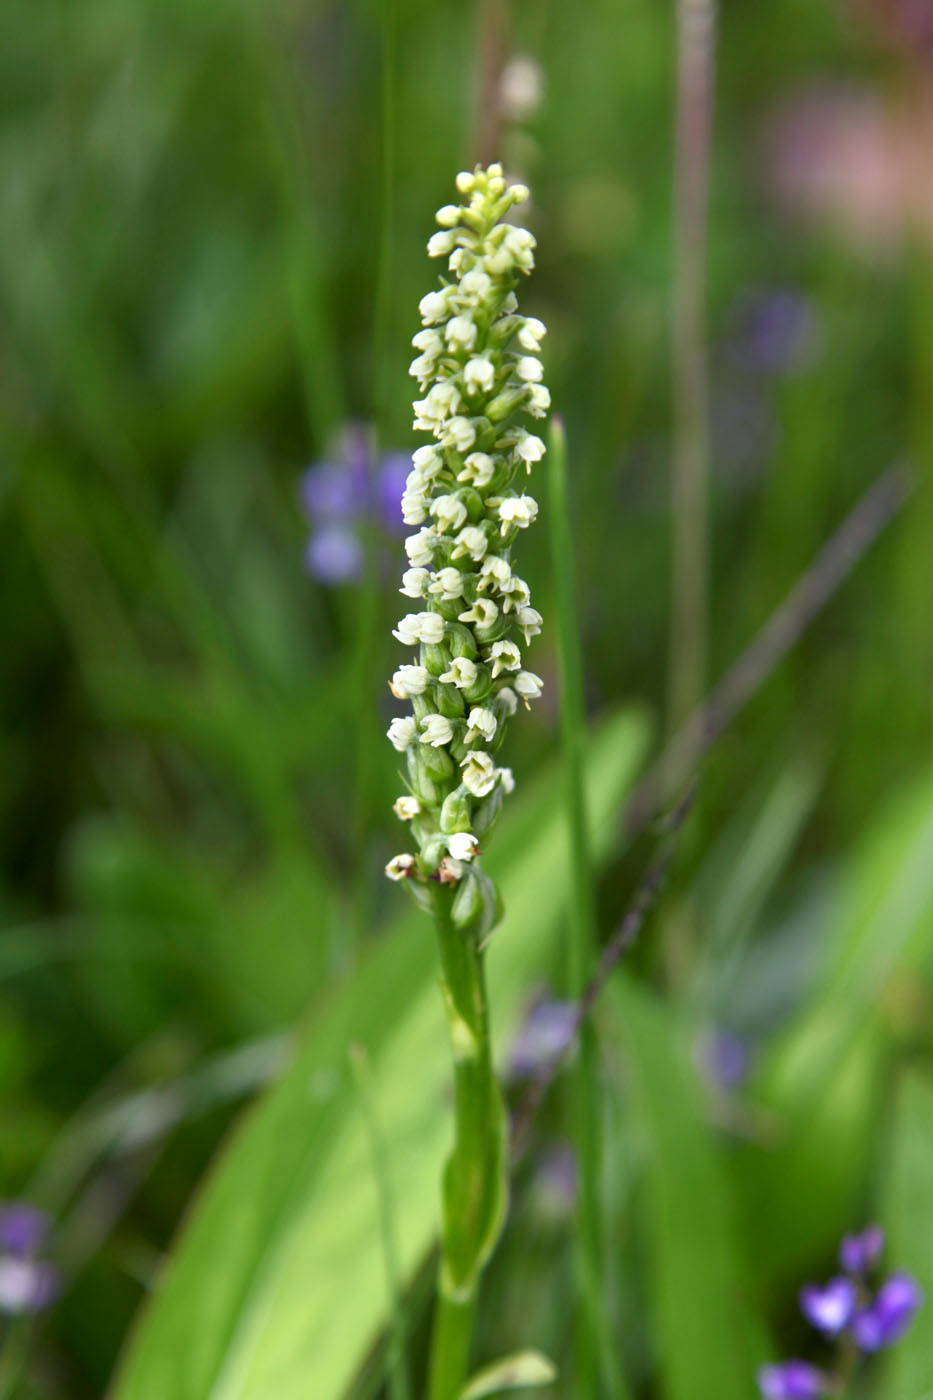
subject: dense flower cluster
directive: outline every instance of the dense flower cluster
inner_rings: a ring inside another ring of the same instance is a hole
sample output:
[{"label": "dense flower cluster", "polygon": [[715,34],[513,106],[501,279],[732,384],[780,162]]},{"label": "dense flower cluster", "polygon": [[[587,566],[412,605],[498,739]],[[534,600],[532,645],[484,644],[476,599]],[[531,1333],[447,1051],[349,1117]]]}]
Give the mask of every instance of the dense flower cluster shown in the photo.
[{"label": "dense flower cluster", "polygon": [[[901,1337],[924,1299],[916,1280],[904,1273],[891,1274],[873,1294],[867,1279],[878,1264],[884,1245],[884,1234],[878,1226],[869,1226],[860,1234],[844,1237],[838,1258],[843,1272],[822,1286],[806,1285],[800,1292],[800,1305],[804,1318],[827,1338],[839,1340],[849,1355],[871,1353],[894,1344]],[[763,1367],[758,1375],[759,1388],[765,1400],[817,1400],[824,1396],[840,1393],[841,1376],[819,1370],[803,1360],[795,1360]]]},{"label": "dense flower cluster", "polygon": [[546,328],[535,318],[519,316],[515,288],[533,266],[535,241],[530,232],[503,220],[510,208],[528,197],[524,186],[508,187],[498,164],[456,177],[463,204],[443,206],[436,215],[440,228],[427,243],[430,257],[445,258],[451,275],[420,301],[422,329],[412,340],[418,354],[409,368],[423,395],[414,402],[414,430],[431,433],[434,442],[416,449],[402,500],[403,520],[417,530],[405,541],[409,563],[400,592],[419,607],[402,618],[393,634],[406,647],[419,647],[417,661],[400,666],[390,682],[394,696],[411,701],[413,714],[393,720],[387,737],[406,758],[409,791],[394,804],[397,816],[410,824],[420,853],[395,856],[386,869],[391,879],[408,879],[413,888],[430,876],[458,885],[513,783],[511,772],[495,762],[509,715],[541,692],[541,679],[523,666],[521,646],[541,631],[541,616],[532,606],[528,585],[512,570],[511,547],[518,534],[534,522],[538,504],[523,488],[524,479],[546,450],[541,439],[514,420],[518,412],[542,419],[551,403],[537,355]]}]

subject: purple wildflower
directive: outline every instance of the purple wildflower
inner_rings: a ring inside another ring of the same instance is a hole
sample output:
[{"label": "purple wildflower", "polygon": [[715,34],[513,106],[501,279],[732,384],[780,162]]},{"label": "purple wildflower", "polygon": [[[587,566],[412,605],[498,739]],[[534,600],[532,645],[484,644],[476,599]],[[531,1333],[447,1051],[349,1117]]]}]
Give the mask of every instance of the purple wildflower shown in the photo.
[{"label": "purple wildflower", "polygon": [[44,1261],[6,1256],[0,1258],[0,1313],[9,1316],[29,1315],[42,1311],[54,1302],[60,1290],[60,1280],[58,1272],[52,1264]]},{"label": "purple wildflower", "polygon": [[869,1272],[879,1260],[884,1246],[884,1232],[880,1226],[870,1225],[858,1234],[845,1236],[840,1247],[839,1256],[842,1267],[849,1273],[859,1275]]},{"label": "purple wildflower", "polygon": [[838,1335],[851,1321],[857,1305],[857,1290],[852,1280],[844,1277],[834,1277],[825,1286],[807,1285],[801,1289],[799,1298],[801,1310],[806,1320],[815,1328],[830,1337]]},{"label": "purple wildflower", "polygon": [[353,519],[365,512],[367,501],[367,482],[365,468],[362,474],[347,465],[336,462],[324,461],[311,465],[302,476],[300,484],[300,498],[304,511],[312,521],[325,520],[330,522]]},{"label": "purple wildflower", "polygon": [[308,572],[320,582],[331,585],[346,582],[357,578],[362,573],[363,553],[359,540],[351,530],[341,526],[327,526],[311,535],[306,549],[305,560]]},{"label": "purple wildflower", "polygon": [[379,517],[385,527],[392,532],[403,533],[407,530],[402,518],[401,501],[407,478],[413,468],[410,454],[399,452],[393,452],[385,455],[379,463],[376,484],[376,501]]},{"label": "purple wildflower", "polygon": [[764,374],[790,372],[804,368],[811,362],[818,347],[819,332],[813,307],[805,297],[788,290],[762,290],[748,295],[739,303],[736,315],[736,337],[733,347],[733,355],[743,366]]},{"label": "purple wildflower", "polygon": [[890,1346],[902,1336],[925,1297],[916,1280],[906,1273],[899,1273],[890,1276],[882,1285],[872,1302],[856,1314],[852,1326],[853,1334],[860,1350],[872,1352]]},{"label": "purple wildflower", "polygon": [[11,1201],[0,1204],[0,1250],[7,1254],[22,1258],[34,1255],[42,1248],[49,1236],[51,1223],[47,1213],[23,1201]]},{"label": "purple wildflower", "polygon": [[535,1004],[527,1014],[511,1045],[507,1071],[510,1078],[526,1078],[556,1060],[568,1046],[575,1032],[577,1011],[573,1003],[544,997]]},{"label": "purple wildflower", "polygon": [[748,1041],[737,1032],[726,1027],[712,1027],[701,1037],[697,1050],[700,1071],[709,1082],[723,1089],[736,1089],[744,1083],[750,1070],[751,1052]]},{"label": "purple wildflower", "polygon": [[816,1400],[828,1392],[828,1378],[818,1370],[802,1360],[790,1360],[780,1364],[764,1366],[758,1372],[757,1381],[763,1400]]}]

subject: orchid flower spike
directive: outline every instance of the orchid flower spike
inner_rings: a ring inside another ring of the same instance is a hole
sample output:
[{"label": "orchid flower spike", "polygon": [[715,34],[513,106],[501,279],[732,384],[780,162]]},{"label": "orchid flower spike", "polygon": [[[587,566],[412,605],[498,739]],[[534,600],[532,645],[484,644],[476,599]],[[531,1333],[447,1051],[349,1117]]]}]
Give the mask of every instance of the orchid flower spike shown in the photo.
[{"label": "orchid flower spike", "polygon": [[531,607],[528,586],[513,572],[512,543],[534,522],[538,506],[524,488],[533,465],[544,454],[544,442],[520,422],[521,415],[542,419],[551,404],[537,352],[546,329],[538,318],[519,315],[516,288],[534,266],[534,236],[505,218],[512,207],[528,198],[527,188],[508,184],[498,163],[458,175],[456,185],[461,203],[444,205],[437,213],[438,230],[428,242],[429,257],[447,260],[447,273],[419,304],[422,326],[412,342],[418,353],[410,369],[420,388],[414,404],[414,430],[428,433],[434,441],[415,450],[403,502],[406,520],[421,527],[405,546],[410,563],[401,590],[406,598],[417,597],[423,611],[404,615],[393,634],[407,647],[419,646],[417,658],[408,654],[390,683],[393,695],[410,701],[413,714],[392,720],[389,739],[405,759],[408,794],[396,803],[396,813],[408,824],[418,854],[393,859],[386,873],[405,882],[422,904],[429,880],[463,885],[461,902],[473,921],[485,897],[475,860],[514,780],[495,760],[519,694],[526,703],[541,694],[540,678],[523,668],[521,645],[540,630],[540,615]]}]

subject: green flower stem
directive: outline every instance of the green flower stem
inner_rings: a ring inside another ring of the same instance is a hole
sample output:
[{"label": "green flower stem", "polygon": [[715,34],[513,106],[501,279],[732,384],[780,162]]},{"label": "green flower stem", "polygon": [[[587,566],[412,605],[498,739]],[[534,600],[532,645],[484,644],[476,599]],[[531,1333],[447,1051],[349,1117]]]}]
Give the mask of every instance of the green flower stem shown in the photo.
[{"label": "green flower stem", "polygon": [[456,1400],[467,1376],[470,1344],[480,1275],[498,1239],[505,1214],[507,1188],[504,1107],[493,1067],[482,951],[476,934],[456,927],[451,916],[452,890],[438,884],[432,893],[440,959],[441,987],[449,1024],[454,1064],[454,1142],[444,1173],[442,1247],[431,1363],[430,1400]]}]

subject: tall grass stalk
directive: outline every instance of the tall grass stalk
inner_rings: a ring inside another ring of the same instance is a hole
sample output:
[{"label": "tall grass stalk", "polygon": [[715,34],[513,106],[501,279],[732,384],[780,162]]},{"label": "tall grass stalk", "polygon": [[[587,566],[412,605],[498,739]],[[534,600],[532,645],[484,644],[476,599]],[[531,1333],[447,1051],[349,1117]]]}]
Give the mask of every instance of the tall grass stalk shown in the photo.
[{"label": "tall grass stalk", "polygon": [[[556,415],[551,422],[549,449],[549,489],[551,552],[557,621],[561,684],[561,723],[568,839],[571,847],[571,887],[566,974],[567,994],[580,1001],[599,956],[598,917],[584,789],[585,714],[583,665],[574,587],[574,566],[568,493],[566,436],[562,419]],[[576,1263],[581,1289],[581,1304],[577,1337],[576,1380],[581,1394],[596,1394],[595,1375],[599,1373],[605,1392],[616,1400],[622,1400],[627,1391],[615,1355],[606,1298],[605,1255],[602,1238],[600,1201],[601,1153],[597,1050],[593,1025],[586,1019],[579,1028],[579,1053],[573,1069],[571,1089],[573,1139],[579,1167],[579,1196],[576,1217]]]},{"label": "tall grass stalk", "polygon": [[670,627],[668,720],[671,733],[683,724],[702,697],[707,666],[709,431],[706,334],[706,275],[710,163],[715,82],[716,0],[677,0],[677,66],[672,373],[673,439],[671,473],[671,623]]}]

